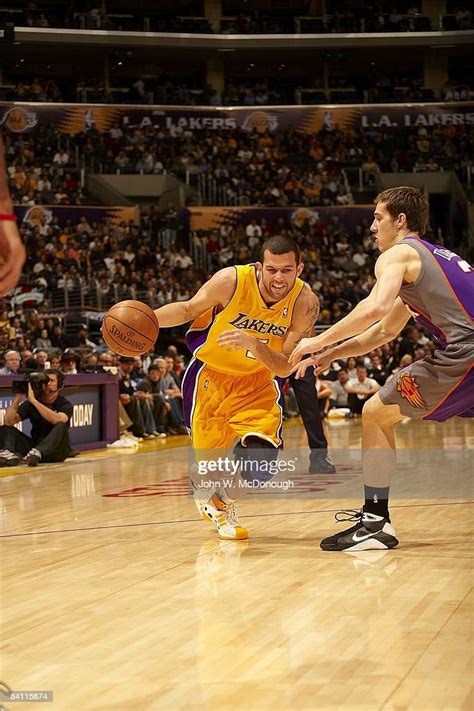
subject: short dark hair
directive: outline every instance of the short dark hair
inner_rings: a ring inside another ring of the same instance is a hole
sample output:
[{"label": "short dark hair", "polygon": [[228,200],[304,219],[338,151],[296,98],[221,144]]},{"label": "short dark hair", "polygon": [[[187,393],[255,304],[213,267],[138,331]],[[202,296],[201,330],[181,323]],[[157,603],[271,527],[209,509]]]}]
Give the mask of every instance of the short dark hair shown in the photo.
[{"label": "short dark hair", "polygon": [[297,266],[301,260],[301,255],[299,247],[295,240],[293,238],[281,235],[275,235],[265,240],[261,250],[261,260],[263,264],[265,251],[268,250],[271,254],[280,255],[292,252],[294,253]]},{"label": "short dark hair", "polygon": [[406,216],[408,229],[422,236],[426,230],[429,214],[429,207],[428,202],[419,190],[415,188],[407,186],[402,186],[388,189],[382,192],[375,198],[374,203],[382,202],[385,205],[390,215],[395,218],[403,212]]},{"label": "short dark hair", "polygon": [[64,384],[64,376],[63,372],[58,369],[54,368],[50,368],[45,370],[45,374],[49,376],[52,375],[56,375],[57,379],[58,386],[58,390],[62,388]]}]

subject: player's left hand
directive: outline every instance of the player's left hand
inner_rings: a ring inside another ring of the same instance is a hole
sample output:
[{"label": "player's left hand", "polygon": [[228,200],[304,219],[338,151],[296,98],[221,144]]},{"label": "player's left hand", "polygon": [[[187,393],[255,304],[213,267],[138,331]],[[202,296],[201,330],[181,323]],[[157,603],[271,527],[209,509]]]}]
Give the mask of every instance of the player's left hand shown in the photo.
[{"label": "player's left hand", "polygon": [[222,347],[232,351],[240,349],[250,350],[255,340],[253,336],[239,329],[234,329],[225,331],[217,337],[217,344]]}]

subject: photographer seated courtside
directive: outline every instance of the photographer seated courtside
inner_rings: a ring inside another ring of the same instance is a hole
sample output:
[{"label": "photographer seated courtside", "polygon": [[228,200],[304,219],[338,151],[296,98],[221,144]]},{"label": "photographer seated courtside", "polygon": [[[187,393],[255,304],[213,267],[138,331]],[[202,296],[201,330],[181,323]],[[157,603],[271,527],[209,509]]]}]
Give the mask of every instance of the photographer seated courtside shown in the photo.
[{"label": "photographer seated courtside", "polygon": [[[13,382],[12,390],[15,398],[5,413],[4,425],[0,427],[0,467],[15,466],[23,463],[33,467],[40,463],[63,462],[71,453],[71,446],[69,436],[69,426],[73,411],[73,404],[59,393],[65,380],[61,371],[54,369],[25,374],[23,380]],[[25,420],[31,420],[31,436],[26,435],[14,426]]]}]

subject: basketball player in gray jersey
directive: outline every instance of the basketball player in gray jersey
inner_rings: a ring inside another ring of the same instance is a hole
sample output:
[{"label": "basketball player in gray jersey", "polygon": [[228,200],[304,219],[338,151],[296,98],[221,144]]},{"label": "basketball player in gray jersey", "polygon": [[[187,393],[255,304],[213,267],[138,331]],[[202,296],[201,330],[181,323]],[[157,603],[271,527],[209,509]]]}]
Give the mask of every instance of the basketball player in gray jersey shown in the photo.
[{"label": "basketball player in gray jersey", "polygon": [[364,406],[362,417],[362,438],[365,503],[361,512],[340,512],[335,519],[356,521],[356,525],[321,541],[322,550],[361,550],[394,548],[398,543],[388,510],[390,478],[395,465],[394,424],[405,417],[444,421],[454,416],[474,417],[474,271],[467,263],[451,251],[422,240],[428,217],[428,204],[419,191],[408,186],[385,190],[377,197],[372,230],[381,253],[375,267],[376,284],[367,298],[358,303],[349,315],[317,337],[303,339],[293,352],[290,361],[297,365],[305,353],[318,354],[300,363],[296,377],[301,376],[309,365],[314,364],[316,374],[326,369],[334,359],[362,355],[394,339],[413,315],[438,341],[439,347],[433,354],[397,372]]}]

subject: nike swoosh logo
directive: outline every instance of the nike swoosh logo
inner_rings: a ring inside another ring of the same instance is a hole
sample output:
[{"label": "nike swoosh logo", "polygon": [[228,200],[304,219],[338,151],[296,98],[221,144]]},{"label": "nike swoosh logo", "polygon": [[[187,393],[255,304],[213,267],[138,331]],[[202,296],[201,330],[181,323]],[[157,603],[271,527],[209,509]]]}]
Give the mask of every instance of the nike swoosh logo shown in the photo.
[{"label": "nike swoosh logo", "polygon": [[358,542],[365,540],[374,535],[376,535],[374,533],[370,533],[366,535],[360,536],[357,535],[357,532],[355,532],[352,537],[353,541]]}]

